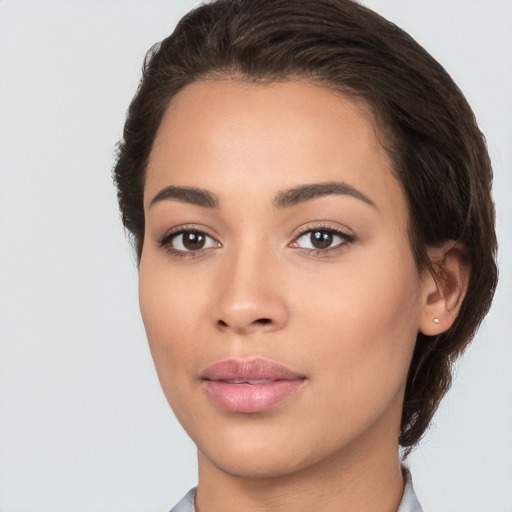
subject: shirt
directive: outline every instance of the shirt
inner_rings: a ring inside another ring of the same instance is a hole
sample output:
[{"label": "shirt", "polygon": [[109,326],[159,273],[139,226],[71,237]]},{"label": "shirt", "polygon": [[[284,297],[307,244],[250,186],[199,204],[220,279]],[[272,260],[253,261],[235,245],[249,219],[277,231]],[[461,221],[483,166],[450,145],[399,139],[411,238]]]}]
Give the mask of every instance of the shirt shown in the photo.
[{"label": "shirt", "polygon": [[[402,472],[404,479],[405,486],[403,495],[397,512],[424,512],[417,498],[413,488],[411,475],[408,469],[402,466]],[[196,488],[192,488],[183,498],[170,512],[195,512],[194,500],[196,492]]]}]

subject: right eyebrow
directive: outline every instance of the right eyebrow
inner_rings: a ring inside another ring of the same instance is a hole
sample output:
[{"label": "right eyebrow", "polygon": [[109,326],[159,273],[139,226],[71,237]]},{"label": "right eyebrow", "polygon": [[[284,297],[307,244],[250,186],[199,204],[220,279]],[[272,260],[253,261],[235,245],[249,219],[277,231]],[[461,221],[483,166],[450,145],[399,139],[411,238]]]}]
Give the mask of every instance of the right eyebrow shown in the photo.
[{"label": "right eyebrow", "polygon": [[159,202],[167,200],[172,200],[208,208],[215,209],[219,207],[219,200],[216,195],[204,189],[190,187],[168,186],[157,193],[150,202],[150,207]]}]

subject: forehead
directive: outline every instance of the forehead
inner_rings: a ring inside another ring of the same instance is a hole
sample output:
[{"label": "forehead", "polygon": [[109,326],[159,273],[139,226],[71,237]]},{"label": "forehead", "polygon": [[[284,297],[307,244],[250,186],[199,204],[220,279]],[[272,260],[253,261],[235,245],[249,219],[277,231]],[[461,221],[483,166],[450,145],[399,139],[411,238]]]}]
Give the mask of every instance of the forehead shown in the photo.
[{"label": "forehead", "polygon": [[[344,137],[352,133],[352,140],[369,141],[378,147],[379,134],[375,117],[369,104],[360,98],[346,96],[329,88],[303,80],[295,80],[265,83],[258,83],[228,79],[220,79],[194,82],[180,91],[172,100],[163,118],[154,146],[158,145],[160,139],[176,135],[183,143],[191,134],[193,141],[199,137],[208,138],[210,142],[229,144],[229,136],[235,134],[239,137],[245,135],[256,137],[255,142],[268,142],[276,135],[283,135],[285,131],[288,138],[312,137],[317,133],[327,143],[324,136],[328,131],[333,138],[338,134]],[[213,124],[217,129],[216,133],[209,130]],[[322,148],[318,140],[314,140],[317,147]]]},{"label": "forehead", "polygon": [[344,96],[330,89],[303,81],[257,84],[226,79],[197,82],[186,87],[173,99],[163,119],[150,156],[147,174],[145,201],[161,188],[170,185],[195,186],[208,189],[220,196],[228,194],[231,187],[238,193],[245,188],[247,194],[257,197],[273,188],[273,192],[312,182],[344,181],[361,189],[366,195],[391,193],[390,202],[402,201],[402,194],[393,174],[390,158],[380,143],[377,125],[369,107],[364,101]]}]

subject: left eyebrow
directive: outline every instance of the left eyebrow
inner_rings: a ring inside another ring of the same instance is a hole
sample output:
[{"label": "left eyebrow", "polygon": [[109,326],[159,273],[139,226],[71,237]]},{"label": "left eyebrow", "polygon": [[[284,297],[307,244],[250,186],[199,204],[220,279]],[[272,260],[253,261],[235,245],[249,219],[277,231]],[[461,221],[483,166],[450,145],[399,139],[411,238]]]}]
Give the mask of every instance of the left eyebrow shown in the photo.
[{"label": "left eyebrow", "polygon": [[284,208],[289,207],[324,196],[333,195],[347,195],[362,201],[376,209],[378,209],[375,203],[367,196],[355,188],[344,182],[329,182],[327,183],[307,184],[296,187],[280,193],[274,200],[273,203],[276,208]]}]

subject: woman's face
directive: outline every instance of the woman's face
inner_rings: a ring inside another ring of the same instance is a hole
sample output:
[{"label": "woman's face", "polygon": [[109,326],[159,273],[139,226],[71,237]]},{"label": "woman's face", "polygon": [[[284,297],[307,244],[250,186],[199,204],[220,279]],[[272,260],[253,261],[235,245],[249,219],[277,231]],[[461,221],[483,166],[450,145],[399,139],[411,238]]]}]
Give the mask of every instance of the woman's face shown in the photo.
[{"label": "woman's face", "polygon": [[370,110],[329,90],[300,81],[260,85],[227,80],[193,83],[175,97],[161,124],[150,158],[144,195],[146,230],[140,267],[140,306],[154,361],[165,395],[181,423],[198,447],[200,463],[233,475],[263,477],[289,474],[324,461],[345,460],[371,453],[396,452],[402,403],[407,373],[426,300],[426,287],[417,271],[407,236],[407,211],[401,188],[392,174],[390,159],[379,143]]}]

